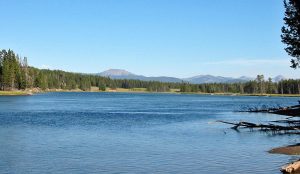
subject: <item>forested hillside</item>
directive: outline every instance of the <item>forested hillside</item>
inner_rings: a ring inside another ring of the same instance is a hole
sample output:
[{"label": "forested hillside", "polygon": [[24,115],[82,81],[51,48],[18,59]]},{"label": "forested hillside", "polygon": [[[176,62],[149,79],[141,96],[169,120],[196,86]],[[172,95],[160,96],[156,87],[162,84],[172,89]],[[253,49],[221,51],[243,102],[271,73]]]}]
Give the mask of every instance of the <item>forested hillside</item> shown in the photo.
[{"label": "forested hillside", "polygon": [[171,89],[180,89],[181,92],[192,92],[215,93],[234,93],[257,94],[300,94],[300,81],[291,79],[289,80],[283,80],[275,84],[271,79],[265,81],[262,75],[257,76],[256,80],[243,83],[221,83],[199,84],[177,83],[165,83],[153,81],[127,80],[119,80],[93,75],[77,73],[66,72],[59,70],[54,70],[38,69],[28,65],[26,57],[20,57],[11,50],[2,50],[0,53],[0,90],[22,90],[36,88],[44,90],[49,89],[61,89],[68,90],[79,89],[85,91],[89,91],[92,86],[99,87],[100,90],[105,91],[107,87],[111,89],[120,88],[124,88],[128,89],[135,88],[145,88],[149,91],[154,92],[167,92]]},{"label": "forested hillside", "polygon": [[137,80],[114,80],[109,78],[103,77],[97,75],[93,75],[77,73],[66,72],[59,70],[53,70],[39,69],[32,67],[28,65],[26,56],[23,58],[14,53],[12,50],[2,50],[0,53],[0,90],[21,90],[33,88],[48,89],[63,89],[67,90],[78,89],[85,91],[89,91],[92,86],[97,86],[100,90],[104,90],[108,87],[113,89],[116,88],[146,88],[150,91],[154,91],[161,92],[168,91],[172,88],[178,88],[179,84],[166,83],[152,82],[148,82]]}]

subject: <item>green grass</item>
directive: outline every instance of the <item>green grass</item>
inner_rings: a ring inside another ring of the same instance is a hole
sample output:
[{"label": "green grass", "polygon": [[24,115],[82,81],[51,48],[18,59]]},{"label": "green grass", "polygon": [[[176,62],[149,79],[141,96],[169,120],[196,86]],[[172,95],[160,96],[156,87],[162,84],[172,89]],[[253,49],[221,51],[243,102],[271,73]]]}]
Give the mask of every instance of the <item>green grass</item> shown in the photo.
[{"label": "green grass", "polygon": [[145,88],[133,88],[129,89],[123,88],[118,88],[114,89],[108,88],[105,90],[108,92],[147,92],[147,89]]},{"label": "green grass", "polygon": [[0,91],[0,96],[12,96],[25,95],[29,95],[31,94],[27,91]]},{"label": "green grass", "polygon": [[278,97],[300,97],[300,94],[267,94],[267,96]]},{"label": "green grass", "polygon": [[130,91],[141,92],[147,92],[147,88],[134,88],[130,89]]},{"label": "green grass", "polygon": [[[118,88],[114,89],[108,88],[107,87],[106,92],[125,92],[140,93],[138,92],[143,93],[153,93],[149,91],[147,91],[147,88],[129,88],[131,89],[123,88]],[[161,92],[164,93],[178,93],[179,91],[179,89],[172,89],[168,92]]]},{"label": "green grass", "polygon": [[[178,89],[172,89],[168,92],[165,93],[191,94],[210,95],[222,95],[241,96],[260,96],[279,97],[300,97],[300,94],[256,94],[250,94],[230,93],[200,93],[202,92],[192,93],[180,92],[180,90]],[[133,88],[129,89],[121,88],[113,89],[107,88],[106,92],[125,92],[140,93],[138,92],[144,93],[148,93],[147,89],[145,88]],[[15,90],[11,91],[0,91],[0,96],[9,96],[28,95],[32,95],[32,92],[25,90],[27,91],[18,90]],[[82,91],[78,89],[76,90],[57,90],[51,89],[53,90],[45,91],[44,92],[82,92]],[[99,92],[99,89],[95,87],[94,87],[91,90],[86,92]],[[34,93],[37,92],[42,92],[44,91],[34,91]]]},{"label": "green grass", "polygon": [[237,93],[193,93],[196,94],[211,95],[224,95],[239,96],[260,96],[275,97],[300,97],[300,94],[262,94],[258,93],[254,94],[249,94],[243,93],[245,94]]},{"label": "green grass", "polygon": [[172,93],[175,93],[180,92],[180,89],[170,89],[171,94]]}]

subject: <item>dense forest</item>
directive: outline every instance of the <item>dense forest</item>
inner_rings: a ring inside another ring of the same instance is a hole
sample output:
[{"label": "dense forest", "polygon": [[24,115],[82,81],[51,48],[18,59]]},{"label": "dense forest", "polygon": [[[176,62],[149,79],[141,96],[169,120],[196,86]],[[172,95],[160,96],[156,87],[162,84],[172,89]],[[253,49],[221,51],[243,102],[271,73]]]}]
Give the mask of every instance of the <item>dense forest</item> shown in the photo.
[{"label": "dense forest", "polygon": [[273,82],[271,78],[264,80],[264,75],[258,75],[256,80],[242,83],[221,83],[199,84],[191,84],[183,82],[181,83],[165,83],[153,81],[127,80],[120,80],[112,79],[95,75],[76,73],[66,72],[59,70],[50,70],[34,68],[28,65],[26,57],[20,57],[11,50],[2,50],[0,53],[0,90],[22,90],[36,88],[43,90],[52,89],[57,89],[70,90],[79,89],[85,91],[89,91],[93,85],[93,87],[97,87],[104,92],[108,88],[112,89],[121,88],[131,89],[134,88],[145,88],[149,91],[154,92],[167,92],[173,89],[180,89],[180,92],[191,92],[214,93],[230,93],[253,94],[300,94],[300,80],[295,80],[291,79],[287,80],[283,80],[277,83]]}]

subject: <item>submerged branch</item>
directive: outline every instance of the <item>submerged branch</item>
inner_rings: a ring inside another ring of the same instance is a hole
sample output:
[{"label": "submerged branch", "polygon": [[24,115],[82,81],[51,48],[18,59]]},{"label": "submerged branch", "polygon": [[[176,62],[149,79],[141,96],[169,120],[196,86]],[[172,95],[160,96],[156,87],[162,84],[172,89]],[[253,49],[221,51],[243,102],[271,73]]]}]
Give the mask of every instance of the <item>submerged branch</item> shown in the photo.
[{"label": "submerged branch", "polygon": [[257,124],[249,122],[238,122],[236,123],[224,121],[218,120],[220,121],[216,121],[218,122],[233,125],[232,129],[244,128],[248,128],[252,130],[254,129],[258,129],[262,131],[267,131],[280,132],[285,131],[283,132],[293,131],[293,133],[300,133],[300,127],[299,125],[293,126],[285,126],[274,124],[268,123],[270,124]]},{"label": "submerged branch", "polygon": [[281,168],[281,171],[284,173],[288,173],[299,172],[300,168],[300,160],[293,162],[286,165]]},{"label": "submerged branch", "polygon": [[292,106],[285,107],[281,107],[273,108],[275,107],[269,108],[264,107],[260,108],[255,107],[253,108],[249,108],[243,111],[238,111],[241,112],[245,112],[262,113],[270,113],[275,114],[288,116],[295,117],[300,117],[300,105],[296,105]]}]

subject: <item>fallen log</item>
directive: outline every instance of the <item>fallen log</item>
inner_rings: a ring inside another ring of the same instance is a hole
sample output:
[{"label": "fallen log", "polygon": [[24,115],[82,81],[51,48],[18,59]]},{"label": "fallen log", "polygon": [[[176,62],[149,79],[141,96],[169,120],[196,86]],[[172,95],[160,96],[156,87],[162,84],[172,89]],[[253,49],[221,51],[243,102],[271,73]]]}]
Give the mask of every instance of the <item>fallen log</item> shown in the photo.
[{"label": "fallen log", "polygon": [[291,124],[295,125],[299,125],[300,127],[300,120],[292,120],[286,119],[288,120],[278,120],[272,121],[270,122],[278,123]]},{"label": "fallen log", "polygon": [[[268,131],[273,133],[274,134],[300,134],[300,120],[295,119],[296,117],[300,118],[300,105],[295,105],[293,106],[286,107],[270,108],[266,108],[258,109],[256,108],[248,109],[248,111],[240,111],[242,112],[246,112],[267,113],[283,115],[287,116],[285,121],[283,120],[269,121],[268,124],[259,124],[248,122],[240,121],[242,122],[229,122],[220,120],[216,122],[233,125],[232,129],[238,130],[240,128],[247,128],[251,130],[256,129],[262,131],[268,132]],[[299,160],[292,163],[286,165],[281,168],[282,173],[298,173],[300,174],[300,160]],[[275,124],[272,123],[277,123]]]},{"label": "fallen log", "polygon": [[274,124],[257,124],[249,122],[236,122],[238,123],[229,122],[220,120],[216,122],[218,122],[233,125],[232,129],[244,128],[255,129],[259,129],[263,131],[272,131],[276,132],[285,131],[298,131],[295,133],[300,133],[300,127],[299,125],[295,126],[285,126]]},{"label": "fallen log", "polygon": [[269,113],[281,115],[291,116],[295,117],[300,116],[300,105],[296,105],[292,106],[285,107],[271,108],[261,108],[263,109],[255,108],[249,108],[245,111],[238,111],[240,112],[244,112],[261,113]]},{"label": "fallen log", "polygon": [[300,116],[300,108],[298,107],[289,107],[291,108],[286,108],[275,110],[269,113],[271,113],[281,115],[291,116],[295,117]]},{"label": "fallen log", "polygon": [[289,173],[300,172],[300,162],[299,160],[294,162],[293,162],[286,165],[281,168],[281,171],[284,173]]}]

